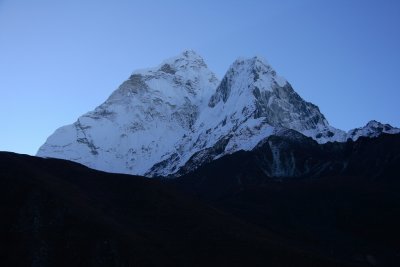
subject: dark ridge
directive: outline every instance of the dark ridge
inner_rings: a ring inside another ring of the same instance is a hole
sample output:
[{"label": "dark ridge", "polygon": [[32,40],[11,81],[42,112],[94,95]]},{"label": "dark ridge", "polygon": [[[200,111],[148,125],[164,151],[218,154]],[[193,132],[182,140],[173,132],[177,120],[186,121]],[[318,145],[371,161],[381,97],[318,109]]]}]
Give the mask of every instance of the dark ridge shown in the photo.
[{"label": "dark ridge", "polygon": [[[205,165],[191,173],[169,182],[219,209],[292,241],[294,246],[308,249],[316,253],[363,266],[400,266],[400,139],[400,135],[384,134],[377,138],[361,138],[355,142],[318,144],[309,138],[301,138],[297,135],[274,136],[267,139],[251,152],[242,151],[223,157]],[[270,148],[280,149],[281,160],[292,158],[284,168],[294,169],[291,176],[283,177],[271,176],[273,156]]]},{"label": "dark ridge", "polygon": [[111,174],[93,170],[69,161],[53,159],[46,159],[4,152],[0,152],[0,210],[2,217],[0,221],[1,236],[0,243],[0,266],[357,266],[305,247],[298,246],[290,239],[231,215],[224,210],[205,204],[194,198],[178,192],[173,186],[157,181],[135,176]]}]

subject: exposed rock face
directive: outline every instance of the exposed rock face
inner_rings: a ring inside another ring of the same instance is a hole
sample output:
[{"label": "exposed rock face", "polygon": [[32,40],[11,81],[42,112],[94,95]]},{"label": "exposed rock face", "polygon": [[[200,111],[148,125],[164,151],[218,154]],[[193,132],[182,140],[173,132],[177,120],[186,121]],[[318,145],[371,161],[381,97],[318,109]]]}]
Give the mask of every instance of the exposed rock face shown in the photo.
[{"label": "exposed rock face", "polygon": [[62,158],[82,163],[93,168],[111,172],[137,174],[149,176],[179,176],[191,171],[204,164],[225,155],[241,150],[251,150],[262,140],[284,129],[292,129],[321,143],[332,141],[344,142],[349,138],[355,140],[360,136],[376,136],[383,132],[395,133],[400,131],[387,125],[369,124],[365,128],[353,130],[348,134],[329,125],[326,119],[317,106],[302,99],[285,79],[277,75],[271,66],[262,58],[239,59],[234,62],[220,82],[208,68],[203,59],[193,51],[185,51],[180,55],[165,61],[158,67],[134,72],[102,105],[82,116],[72,125],[65,126],[57,130],[38,151],[38,156]]}]

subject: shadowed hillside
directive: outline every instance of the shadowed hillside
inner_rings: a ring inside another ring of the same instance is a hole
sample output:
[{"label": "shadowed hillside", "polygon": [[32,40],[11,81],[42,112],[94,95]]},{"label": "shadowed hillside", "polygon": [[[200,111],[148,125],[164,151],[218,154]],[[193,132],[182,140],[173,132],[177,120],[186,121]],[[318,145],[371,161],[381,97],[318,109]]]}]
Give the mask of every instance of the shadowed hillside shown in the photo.
[{"label": "shadowed hillside", "polygon": [[[378,138],[362,138],[355,142],[318,144],[311,139],[294,132],[284,136],[272,136],[252,151],[248,152],[243,151],[221,158],[202,167],[190,174],[169,182],[176,184],[179,188],[220,209],[294,242],[295,246],[309,249],[339,259],[361,264],[381,266],[397,266],[400,262],[400,193],[400,135],[383,135]],[[272,177],[277,161],[288,176]],[[273,151],[279,149],[279,159],[274,158]]]},{"label": "shadowed hillside", "polygon": [[0,266],[206,266],[351,266],[298,245],[265,229],[235,218],[227,213],[203,204],[193,198],[182,195],[169,186],[156,181],[134,176],[109,174],[92,170],[81,165],[63,160],[44,159],[11,153],[1,152],[0,157],[1,221]]}]

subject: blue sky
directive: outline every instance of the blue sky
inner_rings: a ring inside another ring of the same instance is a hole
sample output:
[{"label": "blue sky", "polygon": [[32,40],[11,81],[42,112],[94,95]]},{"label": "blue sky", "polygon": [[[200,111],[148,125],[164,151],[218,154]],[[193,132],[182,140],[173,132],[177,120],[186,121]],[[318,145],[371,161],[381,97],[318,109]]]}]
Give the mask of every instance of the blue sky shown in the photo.
[{"label": "blue sky", "polygon": [[332,126],[346,130],[364,125],[367,121],[374,119],[400,127],[400,114],[399,110],[400,88],[398,83],[400,66],[400,1],[347,0],[337,1],[310,0],[284,1],[253,0],[241,1],[154,1],[100,1],[0,0],[0,114],[1,118],[0,149],[22,153],[35,154],[38,148],[55,129],[63,125],[73,123],[77,117],[101,104],[135,69],[156,66],[164,59],[175,55],[186,49],[193,49],[203,56],[209,67],[221,78],[229,66],[237,57],[261,55],[267,59],[280,75],[284,76],[304,99],[318,105]]}]

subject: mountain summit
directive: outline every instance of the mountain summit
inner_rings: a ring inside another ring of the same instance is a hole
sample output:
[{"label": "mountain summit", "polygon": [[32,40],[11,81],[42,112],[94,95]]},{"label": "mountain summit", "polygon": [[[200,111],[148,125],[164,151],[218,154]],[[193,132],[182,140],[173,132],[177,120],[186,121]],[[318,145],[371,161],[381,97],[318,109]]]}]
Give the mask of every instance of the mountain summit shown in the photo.
[{"label": "mountain summit", "polygon": [[356,129],[346,133],[331,126],[317,106],[302,99],[285,79],[279,76],[273,68],[261,57],[235,60],[221,81],[208,68],[202,57],[192,50],[188,50],[175,57],[166,60],[157,67],[135,71],[106,101],[94,110],[83,115],[73,124],[62,127],[56,130],[39,149],[37,156],[60,158],[75,161],[96,169],[113,172],[153,176],[179,176],[226,154],[231,154],[240,150],[251,150],[261,141],[272,135],[279,135],[283,129],[292,129],[314,139],[319,143],[325,143],[331,141],[345,141],[349,138],[355,140],[361,136],[373,137],[383,133],[400,133],[399,129],[377,123],[370,123],[364,128]]}]

